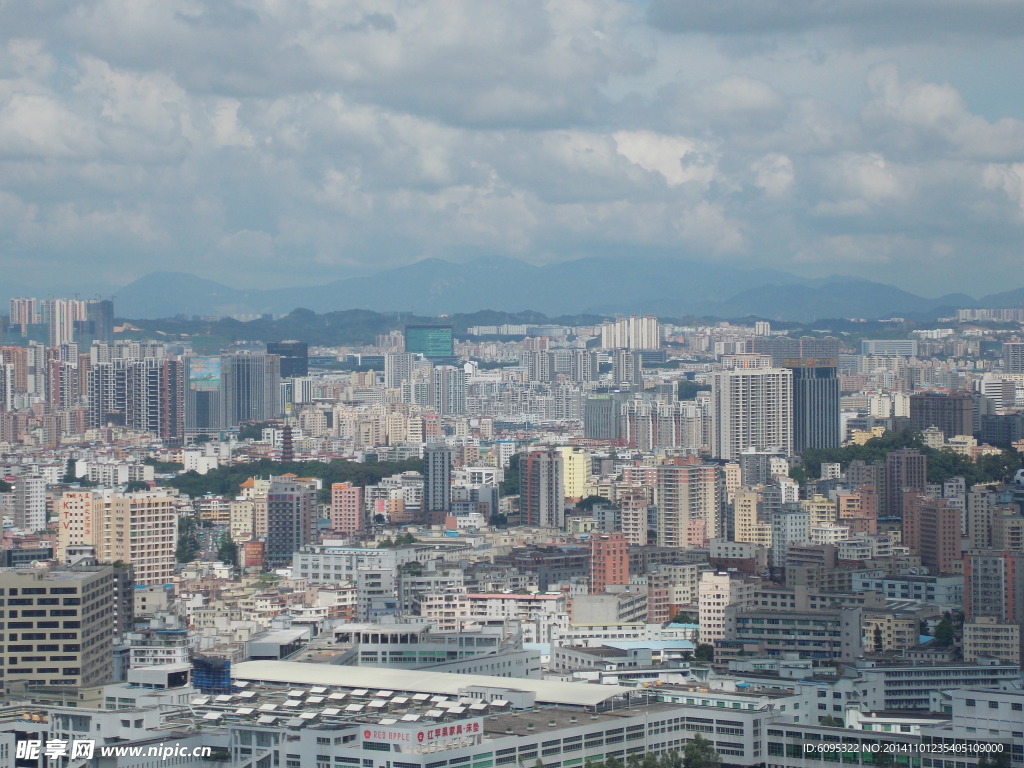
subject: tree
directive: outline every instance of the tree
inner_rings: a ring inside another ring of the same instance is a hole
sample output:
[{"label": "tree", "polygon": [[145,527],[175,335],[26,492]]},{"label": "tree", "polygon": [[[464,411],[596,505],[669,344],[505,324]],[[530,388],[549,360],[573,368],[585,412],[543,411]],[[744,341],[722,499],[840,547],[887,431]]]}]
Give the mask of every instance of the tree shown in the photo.
[{"label": "tree", "polygon": [[258,423],[252,423],[241,426],[238,433],[238,439],[240,442],[249,439],[256,441],[262,440],[262,430],[272,425],[266,422],[260,422]]},{"label": "tree", "polygon": [[225,532],[218,544],[218,559],[222,562],[229,565],[238,567],[238,547],[231,537],[229,533]]},{"label": "tree", "polygon": [[578,512],[590,512],[597,504],[611,504],[612,502],[607,498],[597,495],[591,495],[583,499],[575,505],[575,510]]},{"label": "tree", "polygon": [[131,493],[141,491],[149,490],[149,484],[143,481],[129,481],[125,487],[125,493]]},{"label": "tree", "polygon": [[680,612],[671,618],[671,623],[684,624],[695,624],[697,623],[694,616],[687,612]]},{"label": "tree", "polygon": [[193,562],[201,550],[201,546],[196,533],[196,524],[194,519],[189,517],[181,517],[178,523],[178,543],[176,549],[176,560],[180,563],[184,563]]},{"label": "tree", "polygon": [[943,647],[951,647],[954,643],[954,627],[953,623],[949,617],[945,617],[940,620],[936,626],[934,635],[936,645]]},{"label": "tree", "polygon": [[695,650],[695,658],[699,661],[711,662],[714,658],[714,647],[709,644],[698,644]]},{"label": "tree", "polygon": [[711,386],[706,384],[699,384],[690,380],[683,380],[678,383],[677,392],[678,390],[678,399],[683,400],[694,400],[698,392],[711,390]]},{"label": "tree", "polygon": [[873,650],[876,652],[880,652],[884,649],[883,634],[880,626],[875,626],[873,634]]},{"label": "tree", "polygon": [[175,473],[183,470],[184,466],[181,462],[161,461],[151,457],[147,457],[143,463],[154,467],[154,472],[158,474],[166,474]]},{"label": "tree", "polygon": [[1011,754],[1007,745],[999,745],[1003,747],[1002,751],[991,753],[982,753],[977,763],[977,768],[1010,768],[1011,762]]},{"label": "tree", "polygon": [[683,755],[683,768],[718,768],[722,765],[719,756],[710,742],[698,733],[693,740],[685,745]]},{"label": "tree", "polygon": [[504,477],[499,487],[499,494],[502,496],[512,496],[519,495],[520,491],[520,454],[516,453],[511,456],[509,460],[509,465],[504,473]]}]

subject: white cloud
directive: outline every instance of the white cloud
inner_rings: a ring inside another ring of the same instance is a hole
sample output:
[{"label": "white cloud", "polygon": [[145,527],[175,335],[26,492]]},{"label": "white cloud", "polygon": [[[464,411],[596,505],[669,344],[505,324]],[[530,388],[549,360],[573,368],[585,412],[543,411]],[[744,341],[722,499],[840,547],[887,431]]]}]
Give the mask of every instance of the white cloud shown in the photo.
[{"label": "white cloud", "polygon": [[[33,258],[58,265],[68,281],[95,277],[89,261],[99,253],[116,276],[174,267],[217,279],[309,283],[355,266],[370,270],[434,255],[510,254],[537,262],[606,249],[628,254],[650,248],[756,266],[798,267],[804,275],[851,271],[869,276],[883,262],[892,280],[920,279],[922,265],[941,256],[944,269],[926,272],[934,288],[983,291],[994,283],[976,263],[1011,264],[1024,228],[1024,94],[1015,78],[994,76],[981,63],[990,48],[1023,65],[1022,27],[1004,1],[941,0],[920,31],[902,4],[841,2],[828,14],[818,2],[654,3],[651,18],[626,0],[373,0],[70,0],[15,1],[0,5],[0,234],[13,279],[31,280]],[[247,253],[255,267],[238,273]]]}]

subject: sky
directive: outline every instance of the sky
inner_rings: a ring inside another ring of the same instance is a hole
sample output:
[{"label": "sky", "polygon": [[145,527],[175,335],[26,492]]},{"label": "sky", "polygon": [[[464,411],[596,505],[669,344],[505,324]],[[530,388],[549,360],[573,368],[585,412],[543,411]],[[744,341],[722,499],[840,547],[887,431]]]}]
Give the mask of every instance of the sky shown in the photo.
[{"label": "sky", "polygon": [[499,254],[541,264],[593,255],[658,256],[742,266],[771,266],[805,276],[858,275],[931,296],[960,291],[978,296],[1024,285],[1020,247],[1024,222],[1024,0],[486,0],[5,0],[0,7],[0,261],[5,281],[42,290],[120,286],[153,271],[182,271],[241,287],[306,285],[434,258],[462,261]]}]

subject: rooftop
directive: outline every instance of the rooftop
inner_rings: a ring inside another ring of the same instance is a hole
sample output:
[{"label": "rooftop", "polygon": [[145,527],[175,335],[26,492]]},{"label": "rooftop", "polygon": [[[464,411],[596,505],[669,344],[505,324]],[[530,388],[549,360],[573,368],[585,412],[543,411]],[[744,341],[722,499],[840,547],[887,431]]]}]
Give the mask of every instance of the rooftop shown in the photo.
[{"label": "rooftop", "polygon": [[437,672],[354,667],[282,661],[248,661],[233,666],[232,675],[235,681],[256,681],[300,685],[314,685],[340,689],[364,689],[377,688],[384,685],[398,692],[456,696],[469,687],[482,687],[535,693],[537,704],[558,704],[581,707],[597,705],[619,696],[627,695],[630,690],[626,687],[477,675],[460,675]]}]

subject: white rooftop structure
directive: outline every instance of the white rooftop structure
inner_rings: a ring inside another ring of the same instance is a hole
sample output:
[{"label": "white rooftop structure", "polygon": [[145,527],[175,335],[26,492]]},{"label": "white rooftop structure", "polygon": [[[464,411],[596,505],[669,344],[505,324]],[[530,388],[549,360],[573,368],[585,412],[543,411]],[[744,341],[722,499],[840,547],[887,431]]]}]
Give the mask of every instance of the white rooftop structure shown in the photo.
[{"label": "white rooftop structure", "polygon": [[362,690],[362,695],[366,695],[368,687],[377,690],[382,676],[386,677],[392,692],[459,697],[461,692],[470,687],[502,690],[532,692],[538,703],[574,706],[596,706],[612,698],[628,694],[631,689],[619,686],[478,675],[467,675],[414,670],[401,670],[314,664],[286,661],[247,661],[232,666],[233,681],[300,686],[315,685],[346,689]]}]

